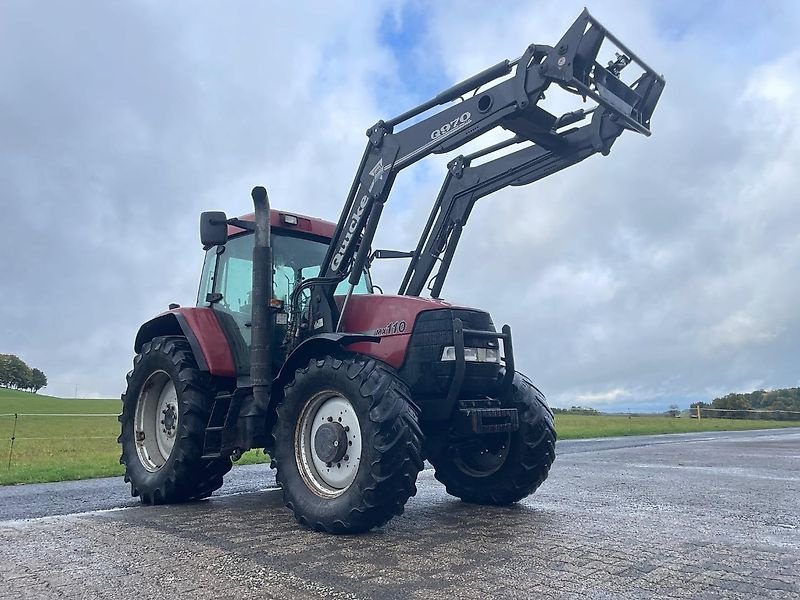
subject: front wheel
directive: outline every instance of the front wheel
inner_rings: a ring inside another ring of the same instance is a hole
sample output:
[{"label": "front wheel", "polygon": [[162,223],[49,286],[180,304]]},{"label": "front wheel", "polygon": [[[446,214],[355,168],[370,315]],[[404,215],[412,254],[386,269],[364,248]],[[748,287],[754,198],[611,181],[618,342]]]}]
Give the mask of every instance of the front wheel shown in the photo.
[{"label": "front wheel", "polygon": [[286,386],[284,399],[278,409],[278,420],[274,430],[276,478],[283,488],[284,500],[300,523],[318,531],[333,533],[356,533],[385,523],[392,517],[402,513],[407,500],[416,493],[415,478],[424,465],[421,455],[422,436],[407,386],[388,368],[372,359],[359,355],[313,359],[306,368],[297,371],[293,380]]},{"label": "front wheel", "polygon": [[444,484],[448,493],[470,503],[494,505],[507,505],[518,501],[533,493],[544,481],[555,458],[556,433],[552,414],[543,395],[524,375],[515,374],[511,390],[507,397],[501,399],[503,408],[517,408],[520,428],[515,432],[478,435],[444,444],[430,454],[429,459],[435,468],[435,477]]}]

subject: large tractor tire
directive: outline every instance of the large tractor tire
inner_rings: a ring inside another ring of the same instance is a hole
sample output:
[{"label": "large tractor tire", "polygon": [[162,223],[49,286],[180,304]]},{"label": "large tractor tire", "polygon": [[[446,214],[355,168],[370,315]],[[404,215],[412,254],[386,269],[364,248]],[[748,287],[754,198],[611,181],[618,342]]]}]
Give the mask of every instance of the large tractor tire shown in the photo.
[{"label": "large tractor tire", "polygon": [[519,418],[519,430],[509,433],[487,434],[460,440],[457,444],[444,445],[428,457],[435,469],[435,477],[444,484],[448,493],[466,502],[487,505],[507,505],[518,501],[533,493],[544,481],[555,458],[556,433],[552,413],[543,395],[524,375],[515,374],[511,390],[507,397],[501,399],[503,408],[517,408]]},{"label": "large tractor tire", "polygon": [[422,450],[422,434],[418,424],[417,411],[411,400],[407,386],[390,368],[368,357],[353,354],[312,360],[305,368],[297,370],[292,381],[285,386],[283,403],[278,407],[278,420],[274,429],[276,478],[282,487],[286,506],[292,510],[298,522],[315,530],[332,533],[358,533],[383,524],[396,515],[401,514],[408,499],[416,493],[415,479],[423,467]]},{"label": "large tractor tire", "polygon": [[125,467],[125,481],[130,483],[132,496],[139,496],[144,504],[160,504],[188,501],[207,497],[223,484],[223,476],[232,466],[230,458],[202,459],[203,442],[213,399],[208,375],[200,372],[185,337],[156,337],[142,346],[141,351],[134,359],[134,367],[127,377],[127,391],[122,395],[123,409],[120,416],[122,455],[120,461]]}]

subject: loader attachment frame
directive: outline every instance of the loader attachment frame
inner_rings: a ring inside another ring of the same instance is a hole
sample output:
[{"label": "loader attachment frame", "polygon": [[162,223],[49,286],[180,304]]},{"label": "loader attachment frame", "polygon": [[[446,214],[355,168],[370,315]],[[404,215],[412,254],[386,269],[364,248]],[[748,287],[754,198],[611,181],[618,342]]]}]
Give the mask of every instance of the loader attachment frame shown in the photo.
[{"label": "loader attachment frame", "polygon": [[[559,150],[552,150],[537,144],[529,146],[478,165],[471,165],[473,161],[525,141],[518,136],[467,156],[458,156],[448,164],[448,172],[411,260],[398,292],[402,295],[420,296],[427,285],[432,297],[438,299],[463,229],[476,201],[505,187],[527,185],[575,164],[597,153],[607,154],[624,127],[611,119],[603,107],[593,112],[591,124],[556,134],[556,138],[549,144]],[[438,263],[436,275],[430,276]]]},{"label": "loader attachment frame", "polygon": [[[351,294],[364,269],[383,208],[398,172],[428,155],[449,152],[499,126],[514,132],[519,139],[536,143],[529,159],[534,160],[539,152],[544,162],[553,161],[560,166],[540,169],[532,181],[583,159],[582,153],[607,152],[609,145],[593,132],[591,147],[574,143],[571,137],[558,131],[583,118],[588,111],[573,111],[557,117],[537,105],[553,82],[568,91],[593,100],[598,105],[591,123],[596,130],[609,131],[609,140],[626,128],[649,136],[650,118],[664,86],[664,79],[633,53],[585,10],[555,46],[530,44],[516,60],[505,60],[457,84],[428,101],[388,121],[380,121],[367,130],[368,142],[349,192],[318,277],[302,282],[302,289],[310,289],[311,301],[308,307],[308,335],[337,331]],[[596,59],[606,39],[623,52],[605,68]],[[620,71],[632,62],[644,71],[630,86],[619,79]],[[336,285],[347,277],[351,288],[340,309],[333,296]],[[409,122],[430,110],[443,105],[448,105],[431,115]],[[407,292],[419,288],[417,279]],[[421,274],[428,267],[421,265]]]}]

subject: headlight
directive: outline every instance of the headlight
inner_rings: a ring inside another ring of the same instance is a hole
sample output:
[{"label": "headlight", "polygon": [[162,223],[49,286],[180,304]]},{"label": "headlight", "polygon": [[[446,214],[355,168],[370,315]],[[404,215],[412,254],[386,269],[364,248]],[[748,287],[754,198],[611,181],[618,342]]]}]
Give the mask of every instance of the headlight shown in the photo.
[{"label": "headlight", "polygon": [[[497,348],[483,348],[465,347],[464,350],[465,361],[470,362],[499,362],[499,353]],[[455,346],[446,346],[443,350],[441,361],[456,361]]]}]

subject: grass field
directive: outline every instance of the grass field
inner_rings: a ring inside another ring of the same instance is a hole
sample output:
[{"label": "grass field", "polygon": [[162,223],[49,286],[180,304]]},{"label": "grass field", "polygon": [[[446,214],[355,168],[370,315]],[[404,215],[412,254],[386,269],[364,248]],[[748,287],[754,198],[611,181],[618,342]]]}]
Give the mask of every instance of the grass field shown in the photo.
[{"label": "grass field", "polygon": [[[123,472],[119,462],[120,451],[116,439],[119,433],[118,414],[121,408],[120,400],[63,399],[0,388],[0,437],[0,485],[54,481],[119,475]],[[561,414],[556,417],[559,439],[567,439],[724,430],[741,430],[780,427],[800,426],[800,422],[757,421],[745,420],[672,418],[657,415],[635,416],[596,416]],[[249,464],[266,461],[263,451],[250,451],[236,464]],[[9,454],[15,419],[13,413],[24,414],[16,420],[15,440],[9,469]],[[64,413],[77,416],[47,416]]]},{"label": "grass field", "polygon": [[800,421],[737,420],[704,418],[700,420],[686,417],[674,418],[656,414],[648,415],[601,415],[597,416],[587,415],[559,414],[556,417],[556,425],[559,439],[578,439],[637,435],[702,432],[707,431],[734,431],[773,428],[800,427]]},{"label": "grass field", "polygon": [[[0,430],[0,484],[45,482],[120,475],[124,472],[119,462],[120,448],[116,440],[119,434],[118,414],[121,410],[121,400],[63,399],[0,388]],[[262,452],[251,451],[242,456],[238,464],[250,464],[267,460]],[[14,422],[13,413],[22,414],[16,421],[15,441],[9,469],[9,455]],[[48,416],[63,413],[79,416]]]}]

